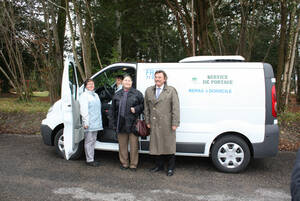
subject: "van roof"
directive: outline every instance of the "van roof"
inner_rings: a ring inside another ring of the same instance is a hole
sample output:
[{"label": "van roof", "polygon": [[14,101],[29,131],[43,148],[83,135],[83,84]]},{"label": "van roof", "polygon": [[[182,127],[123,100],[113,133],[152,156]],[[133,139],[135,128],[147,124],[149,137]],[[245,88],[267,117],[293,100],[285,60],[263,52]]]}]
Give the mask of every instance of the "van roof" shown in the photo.
[{"label": "van roof", "polygon": [[206,62],[240,62],[245,61],[245,58],[241,56],[237,55],[233,55],[229,56],[194,56],[185,58],[179,61],[179,63],[189,63]]}]

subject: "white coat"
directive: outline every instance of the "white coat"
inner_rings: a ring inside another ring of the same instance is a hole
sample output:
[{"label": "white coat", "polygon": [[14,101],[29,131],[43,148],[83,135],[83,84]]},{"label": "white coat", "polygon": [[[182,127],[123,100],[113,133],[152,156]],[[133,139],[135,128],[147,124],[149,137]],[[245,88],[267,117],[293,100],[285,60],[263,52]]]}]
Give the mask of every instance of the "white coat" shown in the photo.
[{"label": "white coat", "polygon": [[87,90],[83,93],[82,93],[79,99],[80,107],[80,113],[82,117],[83,125],[84,126],[88,126],[88,128],[84,130],[89,131],[94,131],[103,130],[102,120],[101,109],[101,102],[98,96],[94,91],[89,91]]}]

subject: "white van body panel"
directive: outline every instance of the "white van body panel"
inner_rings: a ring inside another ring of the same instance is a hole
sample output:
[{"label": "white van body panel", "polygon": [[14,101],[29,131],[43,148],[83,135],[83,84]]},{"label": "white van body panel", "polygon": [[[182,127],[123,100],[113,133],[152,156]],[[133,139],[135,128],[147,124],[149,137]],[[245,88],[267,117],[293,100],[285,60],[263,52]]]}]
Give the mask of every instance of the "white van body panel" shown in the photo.
[{"label": "white van body panel", "polygon": [[144,93],[147,87],[154,85],[154,74],[156,70],[164,70],[168,76],[167,84],[176,88],[179,96],[180,104],[180,126],[177,130],[176,135],[176,142],[192,143],[197,142],[202,142],[206,144],[203,156],[209,156],[210,145],[217,136],[226,132],[236,132],[245,135],[251,143],[256,143],[263,142],[264,138],[265,106],[265,88],[263,67],[261,63],[230,63],[199,63],[159,63],[155,64],[139,63],[137,67],[137,89]]},{"label": "white van body panel", "polygon": [[61,99],[57,101],[56,101],[52,107],[48,110],[47,117],[41,121],[43,125],[48,125],[53,131],[58,125],[63,124],[63,119],[61,113],[62,115],[61,103]]},{"label": "white van body panel", "polygon": [[118,143],[114,143],[104,142],[96,141],[95,145],[95,149],[97,150],[112,151],[117,151],[119,150],[119,146]]}]

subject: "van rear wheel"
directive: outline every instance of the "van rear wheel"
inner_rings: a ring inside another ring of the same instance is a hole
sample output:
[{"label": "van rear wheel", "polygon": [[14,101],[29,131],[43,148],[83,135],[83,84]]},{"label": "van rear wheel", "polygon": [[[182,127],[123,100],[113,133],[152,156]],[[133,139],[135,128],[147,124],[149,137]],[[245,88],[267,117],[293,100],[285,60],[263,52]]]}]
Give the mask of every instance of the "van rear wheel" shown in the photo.
[{"label": "van rear wheel", "polygon": [[247,144],[242,138],[235,136],[230,135],[230,136],[221,137],[221,138],[216,141],[212,148],[211,155],[212,161],[216,168],[222,172],[235,173],[243,171],[246,168],[250,161],[250,152],[249,148]]},{"label": "van rear wheel", "polygon": [[[55,149],[57,154],[63,158],[64,158],[64,141],[63,130],[64,130],[63,128],[59,130],[55,136],[54,141]],[[84,140],[82,140],[79,144],[75,145],[75,153],[71,156],[70,160],[71,159],[75,160],[80,158],[82,156],[84,147],[83,146]]]}]

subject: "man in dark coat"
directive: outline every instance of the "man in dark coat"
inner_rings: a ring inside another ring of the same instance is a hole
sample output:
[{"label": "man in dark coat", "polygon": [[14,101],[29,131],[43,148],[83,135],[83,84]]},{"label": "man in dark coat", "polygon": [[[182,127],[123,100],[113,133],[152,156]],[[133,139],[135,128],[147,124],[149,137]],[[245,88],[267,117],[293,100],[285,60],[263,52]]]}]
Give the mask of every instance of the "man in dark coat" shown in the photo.
[{"label": "man in dark coat", "polygon": [[295,163],[292,174],[291,179],[291,191],[292,201],[300,201],[300,150],[299,148],[297,155]]},{"label": "man in dark coat", "polygon": [[154,172],[160,171],[164,169],[164,158],[168,158],[168,168],[167,175],[171,177],[174,173],[175,164],[176,142],[176,130],[179,125],[180,121],[179,100],[177,92],[175,88],[167,85],[166,80],[167,80],[167,76],[165,72],[160,70],[155,72],[155,85],[147,88],[145,94],[144,106],[145,120],[147,125],[151,132],[150,137],[150,154],[155,156],[155,160],[156,166],[149,171]]}]

